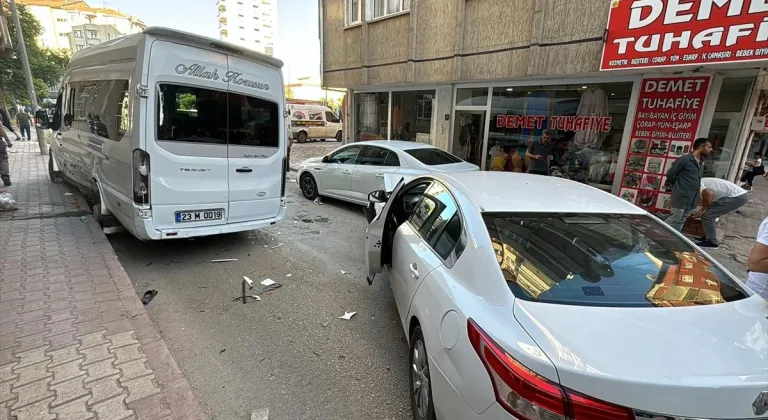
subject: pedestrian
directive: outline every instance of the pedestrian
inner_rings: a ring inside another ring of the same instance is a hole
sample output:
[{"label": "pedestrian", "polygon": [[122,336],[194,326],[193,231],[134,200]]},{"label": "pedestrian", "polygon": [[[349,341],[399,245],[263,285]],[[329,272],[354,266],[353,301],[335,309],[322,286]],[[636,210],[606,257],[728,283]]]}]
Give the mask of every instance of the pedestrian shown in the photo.
[{"label": "pedestrian", "polygon": [[0,178],[2,181],[4,186],[11,186],[9,162],[7,149],[12,147],[12,143],[5,130],[0,125],[0,135],[3,139],[0,139]]},{"label": "pedestrian", "polygon": [[2,107],[0,107],[0,119],[2,123],[2,127],[3,126],[9,131],[15,135],[17,139],[20,138],[19,134],[15,132],[11,124],[11,120],[10,115],[6,109]]},{"label": "pedestrian", "polygon": [[719,245],[716,232],[716,218],[735,211],[745,205],[748,201],[749,196],[748,192],[734,183],[723,179],[706,177],[701,179],[701,188],[700,186],[702,201],[701,208],[692,214],[695,217],[701,217],[705,235],[699,239],[697,246],[717,248]]},{"label": "pedestrian", "polygon": [[530,143],[525,155],[528,165],[528,174],[549,175],[549,162],[552,154],[553,148],[551,141],[553,130],[546,130],[541,134],[540,141]]},{"label": "pedestrian", "polygon": [[667,224],[676,230],[681,231],[686,220],[696,206],[700,193],[700,187],[703,174],[703,158],[712,154],[712,146],[707,138],[699,138],[694,141],[692,151],[673,162],[666,175],[669,182],[672,186],[671,203],[671,214],[666,220]]},{"label": "pedestrian", "polygon": [[22,140],[31,140],[31,123],[30,116],[22,110],[16,114],[17,123],[19,127],[21,134]]},{"label": "pedestrian", "polygon": [[411,135],[410,128],[411,126],[410,122],[405,122],[400,128],[398,134],[399,140],[411,141],[413,140],[413,136]]},{"label": "pedestrian", "polygon": [[752,161],[747,164],[747,168],[739,181],[745,183],[741,186],[749,190],[753,187],[753,180],[755,176],[765,174],[765,168],[762,159],[762,155],[760,152],[756,152]]},{"label": "pedestrian", "polygon": [[768,301],[768,217],[766,217],[761,224],[758,230],[755,243],[747,261],[747,267],[749,271],[747,281],[747,287],[764,299]]}]

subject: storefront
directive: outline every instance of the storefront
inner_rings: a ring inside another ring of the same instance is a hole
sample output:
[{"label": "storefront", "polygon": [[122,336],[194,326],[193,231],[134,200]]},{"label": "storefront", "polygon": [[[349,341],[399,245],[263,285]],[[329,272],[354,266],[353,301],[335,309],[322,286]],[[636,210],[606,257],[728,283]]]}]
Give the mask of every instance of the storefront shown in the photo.
[{"label": "storefront", "polygon": [[408,88],[408,90],[392,90],[354,93],[355,132],[354,141],[377,140],[385,139],[415,141],[428,144],[433,144],[435,101],[436,93],[435,88],[416,89]]}]

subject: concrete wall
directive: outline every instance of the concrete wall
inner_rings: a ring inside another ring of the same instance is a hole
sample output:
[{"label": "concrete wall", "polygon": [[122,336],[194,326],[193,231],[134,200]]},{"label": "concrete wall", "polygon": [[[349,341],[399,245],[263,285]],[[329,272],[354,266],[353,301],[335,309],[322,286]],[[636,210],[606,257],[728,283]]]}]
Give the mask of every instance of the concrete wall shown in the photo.
[{"label": "concrete wall", "polygon": [[529,76],[591,72],[598,70],[604,32],[610,4],[604,0],[412,0],[410,12],[368,22],[349,28],[344,25],[344,0],[321,0],[323,5],[323,48],[324,84],[329,87],[347,88],[356,86],[398,84],[417,84],[497,79]]}]

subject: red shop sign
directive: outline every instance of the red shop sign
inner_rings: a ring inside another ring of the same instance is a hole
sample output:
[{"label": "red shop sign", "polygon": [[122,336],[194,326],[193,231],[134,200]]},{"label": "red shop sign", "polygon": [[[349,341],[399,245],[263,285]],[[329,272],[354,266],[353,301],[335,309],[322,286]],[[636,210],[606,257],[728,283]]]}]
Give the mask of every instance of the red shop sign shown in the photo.
[{"label": "red shop sign", "polygon": [[621,177],[619,196],[651,212],[668,212],[671,208],[671,187],[667,184],[665,174],[672,163],[678,158],[690,152],[697,133],[710,84],[710,76],[694,76],[690,77],[646,78],[642,81],[636,112],[633,119],[630,144]]},{"label": "red shop sign", "polygon": [[675,66],[713,63],[724,63],[768,60],[768,0],[612,0],[600,70]]}]

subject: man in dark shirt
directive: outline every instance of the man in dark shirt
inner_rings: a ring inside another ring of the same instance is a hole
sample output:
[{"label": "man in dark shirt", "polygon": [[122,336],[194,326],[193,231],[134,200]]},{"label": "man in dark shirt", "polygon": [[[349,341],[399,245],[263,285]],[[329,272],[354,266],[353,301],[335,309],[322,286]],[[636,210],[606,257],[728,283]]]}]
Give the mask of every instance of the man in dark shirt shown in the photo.
[{"label": "man in dark shirt", "polygon": [[551,130],[545,130],[541,135],[539,142],[532,142],[529,147],[526,153],[526,157],[528,161],[528,173],[532,174],[545,175],[549,175],[549,163],[552,150],[551,138],[553,134]]},{"label": "man in dark shirt", "polygon": [[16,116],[17,122],[22,135],[22,140],[31,140],[31,121],[30,117],[27,113],[23,111],[19,111]]},{"label": "man in dark shirt", "polygon": [[666,224],[681,232],[686,219],[696,207],[700,192],[701,179],[703,175],[703,159],[712,153],[712,145],[705,137],[694,140],[693,148],[690,153],[679,158],[670,167],[666,175],[672,186],[671,208],[671,214],[666,220]]}]

